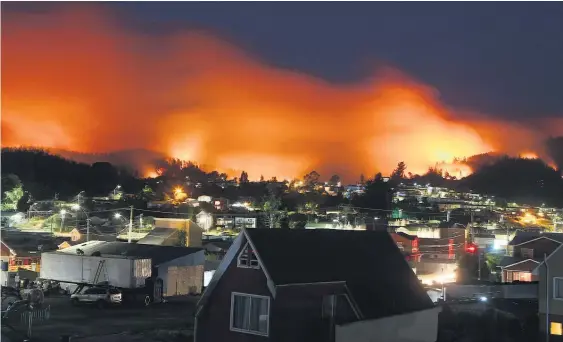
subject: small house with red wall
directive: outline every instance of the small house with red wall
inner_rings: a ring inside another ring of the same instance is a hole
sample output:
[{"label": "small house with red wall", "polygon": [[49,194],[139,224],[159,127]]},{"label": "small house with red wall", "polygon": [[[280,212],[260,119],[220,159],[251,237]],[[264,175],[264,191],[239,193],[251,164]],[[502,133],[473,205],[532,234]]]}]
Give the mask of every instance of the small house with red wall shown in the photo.
[{"label": "small house with red wall", "polygon": [[[350,339],[344,337],[338,338],[338,332],[346,331],[349,335],[362,334],[363,328],[380,319],[420,313],[422,319],[436,316],[433,304],[390,235],[384,231],[257,229],[243,229],[229,249],[197,305],[194,336],[196,342],[227,341],[231,342],[252,341],[287,341],[298,342],[333,341],[338,342]],[[437,324],[426,324],[429,328],[429,338],[418,341],[436,341]]]}]

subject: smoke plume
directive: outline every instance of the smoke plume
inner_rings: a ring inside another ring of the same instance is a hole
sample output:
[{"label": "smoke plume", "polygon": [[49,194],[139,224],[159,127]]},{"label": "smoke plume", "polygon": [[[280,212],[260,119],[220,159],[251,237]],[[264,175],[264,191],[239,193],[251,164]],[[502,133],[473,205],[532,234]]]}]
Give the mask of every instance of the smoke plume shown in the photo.
[{"label": "smoke plume", "polygon": [[86,6],[79,6],[38,13],[11,12],[2,17],[2,146],[29,145],[96,153],[141,148],[155,151],[234,174],[246,169],[252,179],[264,177],[294,178],[314,169],[326,177],[335,172],[351,181],[359,178],[359,174],[389,173],[399,161],[404,161],[411,173],[424,172],[429,166],[491,151],[503,151],[513,154],[528,152],[543,155],[542,144],[545,134],[531,126],[491,120],[484,116],[461,113],[440,103],[438,92],[395,70],[384,70],[354,85],[338,85],[301,73],[270,66],[233,45],[203,31],[183,31],[166,37],[133,33],[120,26],[111,13]]}]

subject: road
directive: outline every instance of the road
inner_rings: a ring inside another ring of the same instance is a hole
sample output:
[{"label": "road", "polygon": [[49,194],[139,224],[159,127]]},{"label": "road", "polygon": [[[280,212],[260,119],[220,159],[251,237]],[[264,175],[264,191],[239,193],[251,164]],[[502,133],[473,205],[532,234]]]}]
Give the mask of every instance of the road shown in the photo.
[{"label": "road", "polygon": [[33,323],[32,336],[34,341],[42,342],[60,341],[62,335],[72,336],[73,341],[79,341],[89,337],[93,337],[127,332],[134,333],[150,330],[172,330],[177,329],[181,330],[192,329],[195,304],[198,298],[182,298],[172,300],[166,303],[156,304],[146,307],[142,306],[134,307],[121,307],[102,309],[98,309],[91,305],[72,306],[68,297],[59,296],[55,297],[47,297],[43,306],[50,306],[51,315],[49,321]]}]

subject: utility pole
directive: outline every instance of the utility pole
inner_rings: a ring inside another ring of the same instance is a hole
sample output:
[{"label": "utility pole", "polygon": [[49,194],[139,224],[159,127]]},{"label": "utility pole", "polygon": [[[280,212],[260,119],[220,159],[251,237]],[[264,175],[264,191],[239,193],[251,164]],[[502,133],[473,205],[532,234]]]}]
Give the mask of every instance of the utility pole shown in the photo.
[{"label": "utility pole", "polygon": [[88,218],[86,219],[87,237],[87,242],[89,241],[90,233],[90,218]]},{"label": "utility pole", "polygon": [[477,247],[478,255],[478,280],[481,280],[481,253],[482,253],[480,249],[478,248]]},{"label": "utility pole", "polygon": [[134,207],[132,206],[130,206],[130,219],[128,233],[128,243],[131,243],[131,239],[132,239],[131,235],[132,233],[133,221]]},{"label": "utility pole", "polygon": [[506,227],[506,256],[509,256],[509,227],[507,224]]}]

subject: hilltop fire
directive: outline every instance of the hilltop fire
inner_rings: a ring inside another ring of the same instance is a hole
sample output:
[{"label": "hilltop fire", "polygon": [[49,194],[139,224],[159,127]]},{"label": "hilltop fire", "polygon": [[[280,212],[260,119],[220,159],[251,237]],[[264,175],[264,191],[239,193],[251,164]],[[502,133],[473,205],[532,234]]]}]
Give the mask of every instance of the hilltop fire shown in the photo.
[{"label": "hilltop fire", "polygon": [[[313,169],[324,175],[336,174],[356,180],[361,173],[371,175],[378,171],[389,173],[399,161],[404,161],[411,173],[425,172],[430,167],[442,162],[450,174],[465,176],[472,171],[465,165],[452,165],[453,160],[491,151],[510,151],[508,141],[526,141],[526,148],[536,149],[544,133],[502,122],[494,122],[484,129],[482,118],[478,121],[457,113],[440,103],[437,92],[394,70],[382,70],[374,77],[354,85],[332,84],[305,74],[276,68],[260,62],[239,49],[205,33],[189,31],[165,37],[137,36],[120,28],[106,12],[88,7],[61,7],[68,9],[31,13],[11,13],[2,17],[2,146],[30,145],[86,152],[102,152],[138,148],[157,151],[231,174],[245,169],[252,179],[267,177],[289,178],[302,175]],[[518,140],[508,131],[525,132],[525,138]],[[507,139],[491,134],[495,128],[507,134]]]}]

